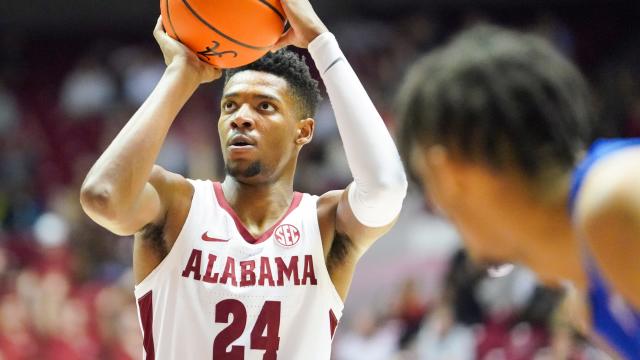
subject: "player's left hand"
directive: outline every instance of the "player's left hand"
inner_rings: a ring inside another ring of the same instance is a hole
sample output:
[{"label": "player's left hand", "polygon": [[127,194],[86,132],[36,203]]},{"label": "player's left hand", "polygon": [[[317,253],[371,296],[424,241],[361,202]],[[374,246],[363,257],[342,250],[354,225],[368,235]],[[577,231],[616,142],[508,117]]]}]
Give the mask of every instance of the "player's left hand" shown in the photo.
[{"label": "player's left hand", "polygon": [[162,24],[162,18],[158,17],[156,25],[154,29],[153,34],[162,52],[167,68],[172,67],[177,67],[183,69],[188,74],[193,76],[186,76],[182,78],[197,81],[197,84],[210,82],[220,78],[222,74],[221,70],[199,59],[194,52],[178,41],[170,37],[165,31]]},{"label": "player's left hand", "polygon": [[307,48],[308,44],[319,35],[329,30],[320,19],[316,13],[308,0],[281,0],[285,13],[291,27],[287,32],[285,32],[272,48],[271,51],[275,51],[285,46],[292,45],[302,48]]}]

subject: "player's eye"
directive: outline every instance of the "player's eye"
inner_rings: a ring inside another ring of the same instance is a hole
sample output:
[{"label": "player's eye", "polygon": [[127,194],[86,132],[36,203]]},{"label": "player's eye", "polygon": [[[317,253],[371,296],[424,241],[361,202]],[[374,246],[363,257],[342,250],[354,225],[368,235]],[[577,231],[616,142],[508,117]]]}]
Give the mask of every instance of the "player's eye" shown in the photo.
[{"label": "player's eye", "polygon": [[230,111],[234,110],[236,106],[234,102],[232,101],[227,101],[223,103],[223,109],[226,111]]},{"label": "player's eye", "polygon": [[276,110],[274,106],[271,104],[267,102],[263,102],[258,105],[259,110],[267,112],[272,112]]}]

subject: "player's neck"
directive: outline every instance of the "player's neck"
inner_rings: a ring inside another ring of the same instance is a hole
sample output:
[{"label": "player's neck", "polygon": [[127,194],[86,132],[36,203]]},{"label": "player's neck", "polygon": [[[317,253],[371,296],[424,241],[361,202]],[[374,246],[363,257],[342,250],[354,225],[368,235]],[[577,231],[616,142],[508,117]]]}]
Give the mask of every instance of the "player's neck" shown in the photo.
[{"label": "player's neck", "polygon": [[274,223],[279,220],[289,207],[293,198],[293,183],[292,179],[280,179],[275,182],[263,184],[247,184],[239,182],[233,177],[227,176],[222,184],[223,192],[226,200],[252,235],[260,235],[265,231]]},{"label": "player's neck", "polygon": [[542,281],[558,281],[567,280],[573,282],[576,287],[583,289],[586,282],[586,278],[583,268],[582,252],[574,230],[566,204],[569,190],[569,178],[564,178],[549,186],[547,194],[533,194],[518,190],[507,195],[514,207],[510,212],[512,219],[508,224],[514,224],[513,232],[526,244],[527,250],[522,255],[524,263],[538,273]]},{"label": "player's neck", "polygon": [[535,214],[546,210],[536,209],[529,213],[530,219],[523,228],[526,232],[524,241],[528,244],[529,251],[523,254],[524,262],[536,272],[544,283],[548,281],[557,284],[562,281],[570,281],[579,289],[584,289],[586,282],[586,276],[583,269],[583,261],[581,249],[569,220],[564,213],[557,211],[551,211]]}]

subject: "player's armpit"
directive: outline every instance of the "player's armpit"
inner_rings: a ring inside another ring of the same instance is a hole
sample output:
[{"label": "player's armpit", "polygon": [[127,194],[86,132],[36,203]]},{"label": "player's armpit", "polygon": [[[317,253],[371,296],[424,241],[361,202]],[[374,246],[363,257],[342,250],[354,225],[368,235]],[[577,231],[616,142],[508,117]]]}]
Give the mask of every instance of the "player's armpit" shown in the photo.
[{"label": "player's armpit", "polygon": [[379,227],[370,227],[363,224],[357,219],[353,212],[349,203],[348,194],[348,189],[327,192],[320,197],[318,201],[318,219],[323,243],[324,255],[328,263],[331,261],[330,256],[335,247],[334,241],[337,239],[342,239],[349,242],[345,245],[341,245],[340,260],[342,261],[348,258],[357,261],[375,241],[391,229],[395,223],[395,220],[385,226]]},{"label": "player's armpit", "polygon": [[618,292],[637,309],[640,309],[640,263],[638,259],[640,255],[640,187],[640,171],[631,171],[627,170],[619,176],[608,177],[618,172],[612,171],[602,171],[603,177],[596,174],[594,178],[588,180],[584,190],[584,195],[579,199],[577,216],[576,220],[581,237],[587,242],[591,254],[595,259],[604,276]]},{"label": "player's armpit", "polygon": [[350,207],[346,190],[329,191],[322,195],[317,203],[318,219],[323,245],[326,265],[333,283],[341,298],[345,301],[358,260],[374,242],[392,227],[393,223],[383,227],[377,228],[366,227],[357,220]]}]

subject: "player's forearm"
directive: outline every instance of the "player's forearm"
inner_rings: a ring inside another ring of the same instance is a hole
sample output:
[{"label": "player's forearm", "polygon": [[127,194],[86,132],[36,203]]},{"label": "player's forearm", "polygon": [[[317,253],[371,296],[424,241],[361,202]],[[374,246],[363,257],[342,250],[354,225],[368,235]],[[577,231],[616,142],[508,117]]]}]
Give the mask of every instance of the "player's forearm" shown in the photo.
[{"label": "player's forearm", "polygon": [[99,209],[94,209],[105,213],[105,216],[116,217],[133,207],[149,178],[154,164],[171,125],[180,110],[198,86],[198,82],[183,66],[171,65],[167,69],[160,81],[149,97],[132,117],[92,167],[84,181],[82,189],[83,206],[93,204]]},{"label": "player's forearm", "polygon": [[377,227],[387,225],[398,215],[406,192],[407,182],[401,160],[392,138],[383,121],[352,68],[346,60],[332,34],[324,33],[309,44],[309,50],[323,78],[335,115],[339,131],[342,138],[348,163],[354,179],[354,184],[350,187],[349,200],[354,213],[360,222],[368,226]]}]

